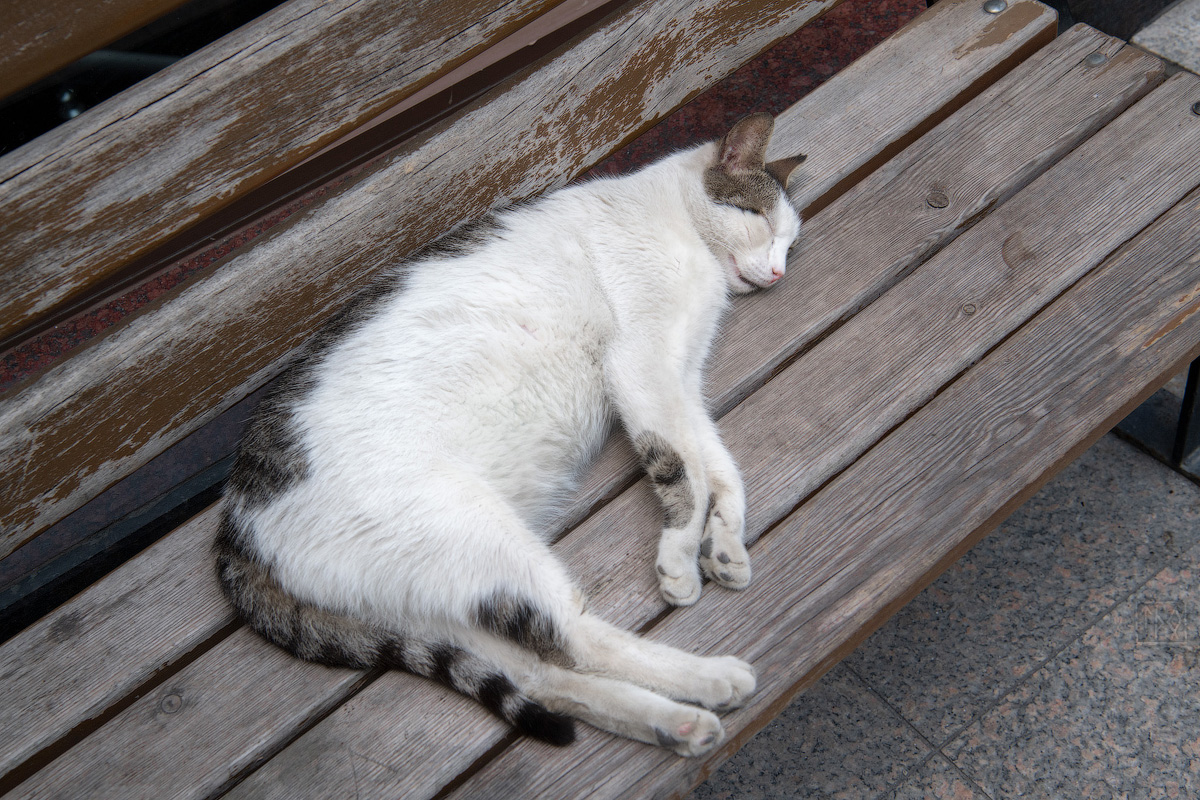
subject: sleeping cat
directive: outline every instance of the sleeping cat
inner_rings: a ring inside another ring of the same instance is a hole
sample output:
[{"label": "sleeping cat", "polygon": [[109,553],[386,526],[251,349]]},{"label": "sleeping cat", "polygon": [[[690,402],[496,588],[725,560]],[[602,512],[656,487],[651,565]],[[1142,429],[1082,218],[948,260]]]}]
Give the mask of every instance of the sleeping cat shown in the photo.
[{"label": "sleeping cat", "polygon": [[725,736],[713,711],[737,707],[755,690],[752,667],[734,657],[699,657],[626,633],[586,611],[583,596],[549,545],[548,520],[619,416],[666,510],[656,567],[662,595],[673,605],[690,605],[701,593],[701,573],[727,588],[744,588],[752,573],[743,540],[745,501],[741,477],[703,405],[701,370],[729,296],[772,285],[779,279],[801,223],[784,190],[788,174],[804,157],[764,164],[773,119],[758,113],[735,124],[723,139],[674,154],[631,175],[582,183],[499,213],[445,238],[384,276],[326,325],[265,396],[241,444],[226,493],[215,551],[221,585],[238,612],[265,638],[303,659],[336,666],[397,668],[436,679],[477,700],[524,733],[558,745],[574,740],[573,716],[614,733],[693,756],[712,750]]}]

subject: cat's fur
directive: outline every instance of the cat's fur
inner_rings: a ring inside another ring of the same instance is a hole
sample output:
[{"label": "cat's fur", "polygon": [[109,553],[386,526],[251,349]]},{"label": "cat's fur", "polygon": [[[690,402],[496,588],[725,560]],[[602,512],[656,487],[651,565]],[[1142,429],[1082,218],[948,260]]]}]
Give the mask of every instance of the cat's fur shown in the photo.
[{"label": "cat's fur", "polygon": [[506,211],[443,240],[384,277],[328,324],[265,396],[239,450],[226,495],[216,548],[220,581],[233,605],[262,636],[304,659],[338,666],[398,668],[440,680],[477,700],[525,733],[561,745],[574,739],[573,716],[615,733],[691,755],[707,752],[724,738],[719,720],[707,710],[737,707],[756,687],[752,668],[735,657],[701,658],[621,631],[586,611],[581,593],[549,546],[546,522],[619,415],[666,510],[656,567],[662,592],[673,605],[691,605],[701,592],[701,570],[720,585],[742,589],[751,577],[743,540],[745,496],[738,471],[703,405],[701,370],[729,296],[778,281],[800,223],[782,186],[798,159],[766,165],[763,157],[774,121],[762,113],[742,120],[722,139],[673,155],[629,176],[583,183]]}]

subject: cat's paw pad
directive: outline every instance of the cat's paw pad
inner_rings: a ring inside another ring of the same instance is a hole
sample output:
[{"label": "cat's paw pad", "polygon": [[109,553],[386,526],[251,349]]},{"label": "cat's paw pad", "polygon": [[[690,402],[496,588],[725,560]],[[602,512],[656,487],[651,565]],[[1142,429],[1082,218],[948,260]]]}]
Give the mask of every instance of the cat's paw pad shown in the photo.
[{"label": "cat's paw pad", "polygon": [[756,675],[754,669],[747,663],[733,656],[703,658],[701,667],[695,673],[700,685],[699,696],[695,698],[696,702],[708,708],[718,710],[730,710],[742,706],[756,689]]},{"label": "cat's paw pad", "polygon": [[707,534],[701,543],[699,564],[705,575],[711,580],[727,588],[738,590],[744,589],[750,584],[751,570],[749,555],[740,539],[725,537],[717,538]]},{"label": "cat's paw pad", "polygon": [[681,706],[682,711],[673,715],[673,719],[666,726],[653,728],[659,745],[671,749],[680,756],[691,757],[703,755],[719,745],[725,738],[724,730],[718,718],[710,712]]},{"label": "cat's paw pad", "polygon": [[701,582],[698,570],[685,568],[676,568],[681,574],[677,576],[669,572],[670,567],[665,566],[660,563],[656,568],[660,591],[664,599],[670,604],[676,606],[689,606],[697,602],[701,594]]}]

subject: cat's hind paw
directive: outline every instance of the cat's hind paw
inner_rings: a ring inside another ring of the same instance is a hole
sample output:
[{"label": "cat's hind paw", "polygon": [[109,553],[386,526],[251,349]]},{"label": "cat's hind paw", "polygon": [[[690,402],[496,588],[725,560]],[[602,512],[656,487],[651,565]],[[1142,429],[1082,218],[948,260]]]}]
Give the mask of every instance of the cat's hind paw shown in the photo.
[{"label": "cat's hind paw", "polygon": [[694,672],[694,679],[701,684],[699,695],[693,699],[696,703],[710,709],[721,711],[731,710],[742,706],[754,692],[757,684],[755,671],[749,664],[737,658],[729,656],[703,658],[700,667]]},{"label": "cat's hind paw", "polygon": [[718,718],[710,712],[685,706],[680,706],[683,711],[667,727],[655,727],[654,731],[659,745],[671,749],[679,755],[687,757],[700,756],[710,751],[724,741],[726,735]]}]

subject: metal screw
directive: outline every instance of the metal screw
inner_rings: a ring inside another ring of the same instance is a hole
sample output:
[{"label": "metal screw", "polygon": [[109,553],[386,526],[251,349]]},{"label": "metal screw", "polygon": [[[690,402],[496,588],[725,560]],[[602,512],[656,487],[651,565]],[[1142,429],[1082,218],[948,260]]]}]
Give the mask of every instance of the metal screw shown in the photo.
[{"label": "metal screw", "polygon": [[1103,64],[1108,61],[1108,57],[1098,51],[1089,54],[1084,60],[1088,66],[1098,66]]},{"label": "metal screw", "polygon": [[179,694],[172,693],[164,697],[160,703],[160,710],[164,713],[169,714],[173,714],[181,709],[183,702]]},{"label": "metal screw", "polygon": [[1200,116],[1200,102],[1197,102],[1192,105],[1191,110],[1194,115]]},{"label": "metal screw", "polygon": [[967,303],[962,306],[962,310],[965,315],[969,316],[975,314],[977,310],[976,304],[972,303]]},{"label": "metal screw", "polygon": [[983,10],[988,13],[993,15],[998,14],[1006,10],[1007,6],[1006,0],[987,0],[983,5]]},{"label": "metal screw", "polygon": [[927,203],[931,208],[940,209],[947,207],[949,203],[949,198],[942,190],[932,190],[927,197]]}]

